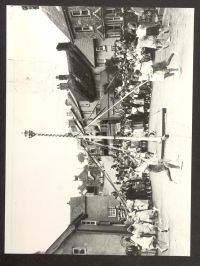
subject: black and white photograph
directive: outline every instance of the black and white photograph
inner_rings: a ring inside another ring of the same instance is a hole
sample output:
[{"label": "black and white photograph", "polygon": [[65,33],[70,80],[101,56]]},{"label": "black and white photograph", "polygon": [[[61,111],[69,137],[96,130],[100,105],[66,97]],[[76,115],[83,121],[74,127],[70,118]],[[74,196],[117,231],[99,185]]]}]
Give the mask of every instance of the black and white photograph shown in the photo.
[{"label": "black and white photograph", "polygon": [[111,6],[96,6],[71,5],[67,6],[6,5],[6,163],[5,186],[5,237],[4,250],[6,254],[54,254],[78,256],[91,255],[151,256],[191,256],[191,203],[193,75],[194,31],[195,8],[119,6]]}]

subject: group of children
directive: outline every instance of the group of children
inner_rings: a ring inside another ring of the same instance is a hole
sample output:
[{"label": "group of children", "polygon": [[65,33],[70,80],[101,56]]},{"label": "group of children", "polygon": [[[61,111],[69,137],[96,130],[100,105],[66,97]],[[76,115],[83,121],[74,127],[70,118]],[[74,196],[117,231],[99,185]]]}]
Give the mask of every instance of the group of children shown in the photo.
[{"label": "group of children", "polygon": [[158,249],[162,253],[168,250],[168,245],[165,243],[164,245],[159,241],[157,236],[159,231],[161,233],[169,232],[169,228],[160,228],[157,221],[158,217],[158,210],[154,207],[150,207],[148,200],[135,200],[133,201],[127,200],[127,206],[129,210],[129,213],[126,219],[125,224],[129,225],[126,231],[132,235],[130,236],[122,236],[122,244],[127,247],[126,251],[128,255],[141,255],[147,252],[152,251],[156,252]]}]

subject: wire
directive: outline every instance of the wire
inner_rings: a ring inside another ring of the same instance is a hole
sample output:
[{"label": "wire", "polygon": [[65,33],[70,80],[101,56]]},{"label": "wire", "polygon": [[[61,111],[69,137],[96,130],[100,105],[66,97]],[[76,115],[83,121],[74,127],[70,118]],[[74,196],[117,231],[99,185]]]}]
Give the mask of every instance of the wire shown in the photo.
[{"label": "wire", "polygon": [[[124,95],[124,96],[113,105],[102,113],[101,116],[108,112],[109,110],[113,108],[122,101],[125,99],[123,98],[125,98],[134,92],[134,90],[140,87],[146,83],[147,83],[147,81],[143,81],[145,82],[142,82],[137,86],[133,88],[133,90]],[[86,128],[93,124],[99,117],[98,117],[94,119],[85,127]]]}]

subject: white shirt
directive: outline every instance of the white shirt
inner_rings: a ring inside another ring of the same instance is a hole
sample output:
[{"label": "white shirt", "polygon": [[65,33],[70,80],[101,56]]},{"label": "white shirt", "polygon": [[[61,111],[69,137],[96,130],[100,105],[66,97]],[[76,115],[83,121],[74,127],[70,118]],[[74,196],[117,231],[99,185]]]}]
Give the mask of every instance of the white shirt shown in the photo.
[{"label": "white shirt", "polygon": [[136,34],[138,38],[142,38],[142,37],[146,36],[146,27],[145,27],[141,25],[139,25],[136,31]]},{"label": "white shirt", "polygon": [[156,43],[156,38],[153,36],[149,36],[147,37],[143,37],[138,39],[138,43],[137,46],[138,48],[142,48],[144,47],[156,49],[157,48]]},{"label": "white shirt", "polygon": [[137,112],[137,108],[133,107],[132,106],[131,112],[132,114],[136,114]]},{"label": "white shirt", "polygon": [[153,237],[141,237],[137,235],[132,235],[131,238],[132,241],[142,247],[142,249],[151,249],[152,245],[153,242],[155,238]]}]

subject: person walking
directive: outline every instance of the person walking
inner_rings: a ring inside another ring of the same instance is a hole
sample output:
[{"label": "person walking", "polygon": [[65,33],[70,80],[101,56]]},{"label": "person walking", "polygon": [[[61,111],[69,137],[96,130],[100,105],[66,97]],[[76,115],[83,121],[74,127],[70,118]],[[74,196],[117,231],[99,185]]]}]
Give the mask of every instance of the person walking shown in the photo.
[{"label": "person walking", "polygon": [[175,74],[175,72],[179,74],[181,73],[181,67],[179,66],[175,68],[169,67],[171,61],[175,54],[175,52],[173,52],[170,56],[167,61],[163,61],[158,63],[149,65],[148,71],[146,72],[140,71],[137,67],[134,73],[134,74],[138,79],[138,81],[146,81],[144,80],[153,81],[162,81],[166,79],[167,77],[174,76]]},{"label": "person walking", "polygon": [[174,52],[172,52],[172,53],[168,59],[168,60],[157,63],[152,65],[152,70],[153,70],[150,74],[150,76],[149,80],[152,81],[161,81],[168,77],[176,75],[175,74],[175,72],[180,74],[181,70],[180,66],[174,68],[170,67],[169,66],[173,58],[176,53]]},{"label": "person walking", "polygon": [[167,173],[167,175],[170,181],[174,181],[173,180],[171,176],[171,172],[170,169],[177,169],[182,170],[183,162],[178,160],[177,161],[167,160],[158,159],[154,157],[155,158],[142,158],[143,163],[138,167],[134,170],[137,172],[138,171],[146,172],[144,171],[148,170],[151,172],[160,173],[158,172],[166,171]]}]

